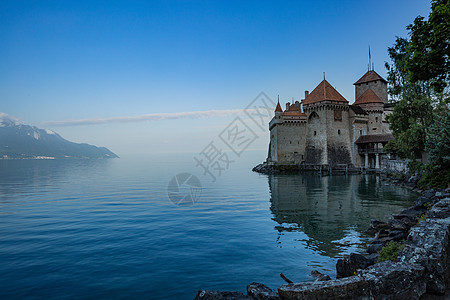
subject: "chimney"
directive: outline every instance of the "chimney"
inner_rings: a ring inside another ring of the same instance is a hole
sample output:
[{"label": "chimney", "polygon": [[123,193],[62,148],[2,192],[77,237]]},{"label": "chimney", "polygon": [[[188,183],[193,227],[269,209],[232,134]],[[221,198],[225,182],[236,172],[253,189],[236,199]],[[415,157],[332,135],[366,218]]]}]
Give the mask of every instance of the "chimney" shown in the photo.
[{"label": "chimney", "polygon": [[286,104],[286,110],[289,110],[290,106],[290,104],[288,101]]},{"label": "chimney", "polygon": [[308,98],[309,93],[310,92],[306,90],[305,93],[305,100],[306,98],[307,96]]}]

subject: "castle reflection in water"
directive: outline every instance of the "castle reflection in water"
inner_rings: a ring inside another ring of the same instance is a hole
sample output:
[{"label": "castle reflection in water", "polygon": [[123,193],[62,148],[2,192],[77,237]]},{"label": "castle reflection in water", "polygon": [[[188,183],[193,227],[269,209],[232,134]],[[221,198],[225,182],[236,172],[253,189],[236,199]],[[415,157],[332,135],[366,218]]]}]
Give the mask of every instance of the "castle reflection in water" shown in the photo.
[{"label": "castle reflection in water", "polygon": [[414,194],[405,189],[386,184],[376,175],[343,175],[322,177],[316,174],[296,175],[276,175],[268,175],[271,197],[271,211],[273,215],[273,220],[278,224],[274,227],[279,233],[279,243],[282,243],[282,236],[289,232],[303,232],[308,237],[302,240],[306,247],[323,255],[334,257],[341,254],[352,247],[360,247],[369,238],[363,233],[369,226],[371,219],[387,220],[391,214],[397,212],[410,205],[414,198]]}]

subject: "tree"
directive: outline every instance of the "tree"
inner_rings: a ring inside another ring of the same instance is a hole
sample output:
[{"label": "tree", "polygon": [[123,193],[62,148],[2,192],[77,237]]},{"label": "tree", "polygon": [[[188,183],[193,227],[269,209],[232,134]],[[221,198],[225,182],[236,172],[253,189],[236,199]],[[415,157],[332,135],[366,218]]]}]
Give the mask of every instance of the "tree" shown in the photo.
[{"label": "tree", "polygon": [[433,109],[431,103],[431,98],[410,92],[408,93],[403,93],[403,97],[402,100],[396,103],[393,113],[388,118],[390,127],[393,132],[395,140],[389,143],[388,149],[397,153],[402,157],[413,159],[419,158],[425,149],[426,140],[428,128],[432,124],[433,114]]},{"label": "tree", "polygon": [[[388,71],[388,91],[395,105],[393,113],[388,119],[396,141],[390,143],[389,148],[397,152],[404,157],[415,159],[424,151],[428,139],[432,137],[430,133],[430,128],[436,131],[442,131],[443,122],[433,123],[435,116],[439,116],[438,112],[448,112],[449,99],[448,94],[450,74],[450,0],[431,0],[431,12],[427,20],[420,16],[416,17],[413,24],[408,25],[410,39],[397,37],[393,46],[387,49],[392,62],[384,64]],[[440,150],[434,150],[433,146],[428,146],[430,150],[437,155],[443,154]]]},{"label": "tree", "polygon": [[411,39],[410,46],[411,53],[413,54],[411,58],[407,63],[412,82],[425,81],[429,81],[437,93],[442,93],[449,83],[450,75],[450,0],[432,0],[431,12],[427,21],[421,16],[416,17],[413,23],[406,27],[410,32]]},{"label": "tree", "polygon": [[390,64],[386,62],[385,66],[388,71],[387,79],[389,83],[388,88],[388,93],[392,96],[394,100],[400,100],[402,96],[404,90],[408,82],[408,77],[407,62],[411,59],[412,55],[410,48],[410,43],[406,38],[397,37],[395,42],[393,46],[388,48],[388,54],[391,59],[392,63]]},{"label": "tree", "polygon": [[450,111],[444,107],[436,112],[434,116],[434,123],[429,127],[426,143],[426,151],[428,152],[430,159],[433,164],[442,168],[449,169],[450,167]]},{"label": "tree", "polygon": [[392,47],[388,48],[388,53],[391,59],[392,63],[386,63],[386,67],[388,71],[388,91],[394,101],[394,111],[388,118],[395,140],[389,143],[387,149],[397,153],[402,157],[413,159],[420,157],[425,148],[427,129],[432,122],[433,112],[432,90],[428,81],[420,81],[414,82],[410,80],[410,71],[408,66],[413,56],[411,48],[411,42],[404,38],[397,37],[396,41]]},{"label": "tree", "polygon": [[[394,111],[388,118],[395,140],[389,143],[387,147],[404,157],[414,159],[418,157],[425,151],[429,154],[431,163],[422,168],[423,174],[419,182],[420,188],[433,187],[448,187],[450,180],[450,110],[449,106],[450,54],[450,0],[432,0],[431,12],[427,21],[419,15],[408,28],[410,39],[397,37],[393,46],[387,49],[392,63],[385,63],[388,73],[389,93],[393,99]],[[423,164],[414,163],[418,166]]]}]

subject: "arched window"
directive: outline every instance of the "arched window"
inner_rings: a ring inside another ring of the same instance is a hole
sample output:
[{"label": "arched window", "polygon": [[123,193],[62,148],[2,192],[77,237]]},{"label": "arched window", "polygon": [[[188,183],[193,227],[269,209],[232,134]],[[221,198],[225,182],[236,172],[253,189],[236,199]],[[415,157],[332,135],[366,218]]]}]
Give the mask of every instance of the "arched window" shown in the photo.
[{"label": "arched window", "polygon": [[310,121],[314,119],[319,119],[319,115],[315,112],[312,112],[309,117],[309,121]]}]

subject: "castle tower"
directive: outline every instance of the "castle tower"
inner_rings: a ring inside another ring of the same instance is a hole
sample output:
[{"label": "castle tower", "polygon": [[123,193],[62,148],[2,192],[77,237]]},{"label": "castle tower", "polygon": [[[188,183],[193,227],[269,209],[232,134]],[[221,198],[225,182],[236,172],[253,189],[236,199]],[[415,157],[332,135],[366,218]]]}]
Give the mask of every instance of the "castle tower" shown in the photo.
[{"label": "castle tower", "polygon": [[301,110],[300,102],[297,101],[292,104],[286,102],[286,110],[283,111],[279,102],[278,102],[275,111],[275,115],[269,124],[270,136],[270,140],[268,157],[268,161],[272,163],[301,164],[305,157],[305,141],[306,115]]},{"label": "castle tower", "polygon": [[347,165],[352,163],[349,127],[347,122],[349,107],[348,102],[337,90],[333,88],[329,82],[324,79],[302,102],[304,110],[307,115],[306,155],[306,164],[315,165],[329,165],[333,166],[342,165]]},{"label": "castle tower", "polygon": [[379,134],[383,133],[382,129],[383,125],[382,123],[383,121],[384,103],[376,94],[372,89],[368,89],[358,97],[354,103],[354,105],[357,105],[363,109],[368,115],[367,134]]},{"label": "castle tower", "polygon": [[362,76],[359,80],[354,83],[355,87],[355,99],[358,99],[362,94],[368,90],[372,90],[384,104],[388,102],[387,89],[387,81],[378,74],[373,70],[370,70]]},{"label": "castle tower", "polygon": [[379,168],[380,166],[381,156],[385,153],[383,149],[387,142],[393,138],[390,132],[389,124],[386,120],[386,115],[390,112],[387,96],[387,81],[384,79],[372,69],[363,75],[358,81],[354,83],[355,87],[355,101],[352,106],[361,108],[366,114],[366,119],[365,126],[361,122],[360,117],[354,116],[352,127],[355,129],[359,127],[360,134],[357,130],[353,130],[352,140],[358,149],[359,156],[355,156],[355,163],[360,166]]}]

